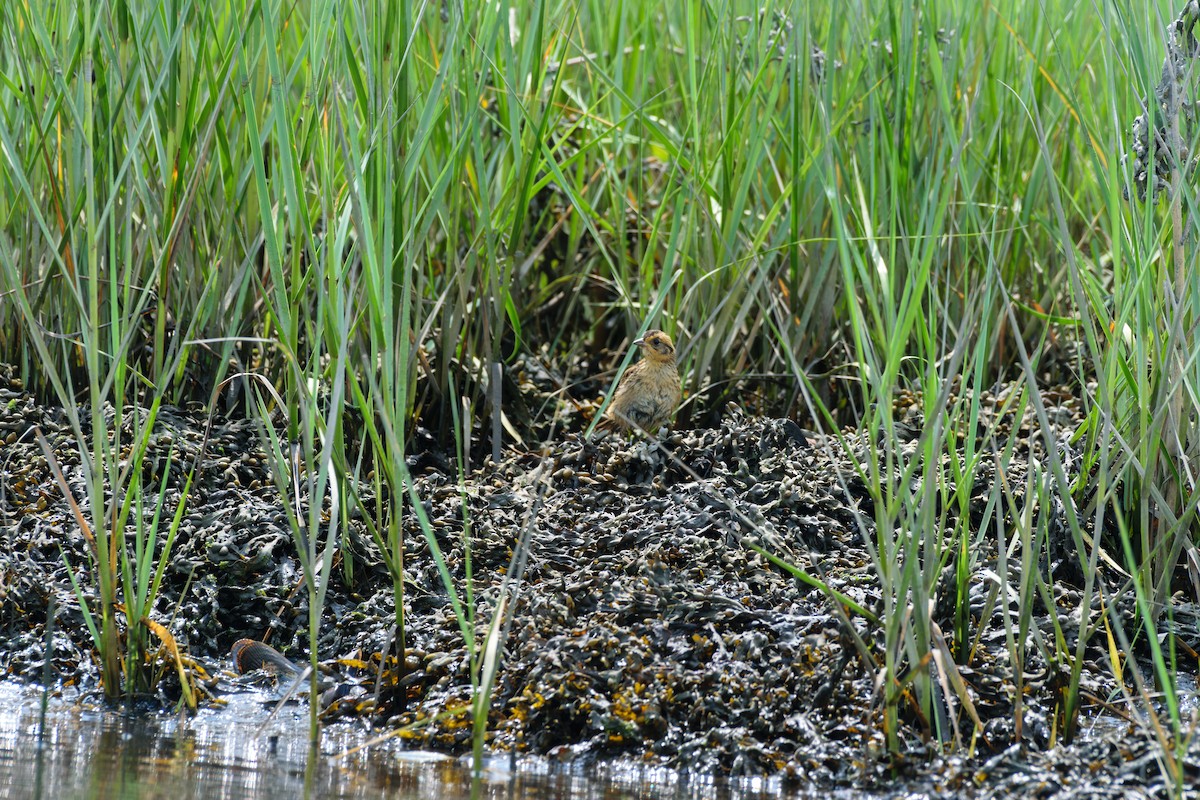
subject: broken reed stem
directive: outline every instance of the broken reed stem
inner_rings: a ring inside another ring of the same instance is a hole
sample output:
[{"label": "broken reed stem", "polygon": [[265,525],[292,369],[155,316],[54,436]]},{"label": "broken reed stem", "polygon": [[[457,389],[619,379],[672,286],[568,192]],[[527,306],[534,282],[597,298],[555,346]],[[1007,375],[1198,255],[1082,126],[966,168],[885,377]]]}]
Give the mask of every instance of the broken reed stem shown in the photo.
[{"label": "broken reed stem", "polygon": [[[1184,10],[1175,25],[1171,39],[1172,47],[1164,64],[1165,106],[1168,135],[1168,155],[1170,162],[1172,245],[1175,270],[1174,291],[1165,306],[1176,320],[1182,311],[1182,299],[1185,286],[1184,229],[1182,209],[1183,167],[1181,162],[1187,158],[1180,130],[1180,113],[1182,108],[1183,64],[1187,62],[1177,57],[1180,34],[1185,32],[1188,38],[1191,34],[1190,26],[1185,28],[1187,15],[1197,4],[1192,0]],[[1173,459],[1182,459],[1185,449],[1180,437],[1183,399],[1182,386],[1182,373],[1184,356],[1181,337],[1175,336],[1173,345],[1169,381],[1172,386],[1164,435],[1167,440],[1167,449]],[[1165,466],[1162,477],[1167,480],[1166,497],[1169,508],[1174,509],[1178,506],[1179,488],[1171,467]]]},{"label": "broken reed stem", "polygon": [[[1183,438],[1189,436],[1182,424],[1183,402],[1183,373],[1185,357],[1183,332],[1187,328],[1181,324],[1167,327],[1179,333],[1173,339],[1172,354],[1169,360],[1168,384],[1171,388],[1163,434],[1172,464],[1159,462],[1160,480],[1165,482],[1164,501],[1169,512],[1176,513],[1180,510],[1180,488],[1176,467],[1185,456],[1187,448]],[[1183,302],[1185,283],[1184,233],[1181,196],[1183,185],[1183,171],[1180,160],[1183,155],[1179,121],[1179,92],[1182,76],[1175,75],[1170,90],[1173,112],[1168,119],[1168,135],[1171,163],[1171,213],[1173,258],[1175,269],[1174,291],[1167,290],[1165,308],[1177,322],[1184,309]],[[1161,587],[1169,584],[1165,577],[1172,568],[1170,563],[1161,564],[1161,569],[1154,569],[1153,563],[1163,558],[1161,554],[1148,560],[1155,590],[1155,608],[1159,608]],[[1178,69],[1174,61],[1171,57],[1166,60],[1172,70]],[[1159,533],[1163,529],[1160,520]]]},{"label": "broken reed stem", "polygon": [[[1168,413],[1163,433],[1171,463],[1160,463],[1160,477],[1166,483],[1164,497],[1168,511],[1177,514],[1181,512],[1180,499],[1183,494],[1179,467],[1187,456],[1192,427],[1184,417],[1183,381],[1190,327],[1183,318],[1187,308],[1184,302],[1186,287],[1185,231],[1182,198],[1187,163],[1191,156],[1182,137],[1180,118],[1186,102],[1184,87],[1190,76],[1192,59],[1197,53],[1197,43],[1192,31],[1200,14],[1200,3],[1190,0],[1172,26],[1162,82],[1166,84],[1160,103],[1166,113],[1168,154],[1170,166],[1172,245],[1175,271],[1173,291],[1165,305],[1174,320],[1168,329],[1174,331],[1167,377],[1170,390]],[[1165,562],[1150,570],[1155,579],[1154,590],[1155,608],[1169,590],[1169,574],[1173,570],[1172,547],[1152,560]]]}]

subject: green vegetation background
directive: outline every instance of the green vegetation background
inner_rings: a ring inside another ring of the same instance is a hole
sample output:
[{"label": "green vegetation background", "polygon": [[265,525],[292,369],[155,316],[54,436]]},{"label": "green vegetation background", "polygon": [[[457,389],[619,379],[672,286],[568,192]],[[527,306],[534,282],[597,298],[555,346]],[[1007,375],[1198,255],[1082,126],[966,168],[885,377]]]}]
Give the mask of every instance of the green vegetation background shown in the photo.
[{"label": "green vegetation background", "polygon": [[949,344],[968,336],[989,348],[988,370],[999,375],[1015,361],[1005,315],[1010,302],[1027,341],[1112,294],[1126,300],[1152,279],[1158,230],[1121,197],[1129,126],[1159,74],[1170,4],[1039,2],[834,3],[659,2],[475,3],[40,3],[5,3],[0,54],[0,263],[5,281],[0,309],[0,354],[37,387],[48,386],[48,371],[87,368],[79,348],[96,347],[106,374],[124,358],[133,387],[152,386],[174,400],[200,396],[235,369],[260,371],[294,403],[302,374],[325,380],[343,337],[353,373],[372,364],[404,404],[445,417],[452,387],[483,402],[490,366],[530,352],[551,360],[566,391],[588,376],[576,368],[603,346],[619,348],[647,321],[680,339],[692,402],[685,413],[705,414],[731,395],[730,376],[751,376],[774,412],[806,414],[797,402],[798,376],[815,369],[824,394],[835,397],[862,378],[858,347],[905,352],[904,379],[919,382]]}]

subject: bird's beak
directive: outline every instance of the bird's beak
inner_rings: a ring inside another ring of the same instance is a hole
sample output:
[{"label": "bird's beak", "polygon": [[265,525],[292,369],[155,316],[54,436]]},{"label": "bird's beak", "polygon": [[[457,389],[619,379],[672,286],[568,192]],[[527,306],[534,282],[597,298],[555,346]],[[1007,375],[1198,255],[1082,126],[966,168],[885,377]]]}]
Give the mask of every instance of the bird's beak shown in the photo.
[{"label": "bird's beak", "polygon": [[632,345],[640,347],[645,344],[644,338],[638,338],[632,342]]}]

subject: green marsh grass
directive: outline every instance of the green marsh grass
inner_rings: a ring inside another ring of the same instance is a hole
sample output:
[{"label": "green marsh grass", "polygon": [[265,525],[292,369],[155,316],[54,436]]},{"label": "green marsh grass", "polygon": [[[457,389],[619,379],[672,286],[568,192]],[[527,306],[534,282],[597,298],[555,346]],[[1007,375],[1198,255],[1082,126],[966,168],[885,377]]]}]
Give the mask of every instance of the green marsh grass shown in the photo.
[{"label": "green marsh grass", "polygon": [[[835,440],[852,450],[875,505],[862,527],[881,592],[883,720],[892,748],[910,711],[941,739],[971,745],[968,700],[956,673],[983,636],[967,602],[985,536],[1002,543],[989,596],[1003,607],[1014,680],[1032,651],[1067,671],[1056,732],[1070,739],[1078,722],[1081,653],[1094,635],[1151,652],[1153,687],[1168,696],[1162,747],[1184,741],[1174,693],[1175,648],[1160,646],[1160,625],[1185,557],[1195,557],[1194,418],[1197,412],[1195,193],[1182,169],[1168,200],[1128,202],[1130,126],[1160,77],[1166,28],[1182,4],[1165,2],[874,3],[725,2],[319,3],[13,2],[0,6],[0,351],[33,389],[65,406],[86,467],[85,521],[97,534],[98,640],[107,692],[122,692],[113,608],[145,588],[142,568],[120,568],[117,498],[148,490],[122,470],[118,424],[134,406],[210,397],[210,387],[241,380],[243,412],[257,416],[306,570],[312,650],[346,521],[364,486],[379,499],[365,515],[393,579],[400,665],[405,647],[402,514],[422,514],[405,466],[405,443],[418,420],[464,465],[559,429],[553,408],[525,420],[512,413],[513,375],[523,357],[548,357],[569,397],[593,378],[578,365],[653,323],[679,341],[688,397],[680,424],[711,423],[730,398],[837,433],[847,425],[879,436]],[[1019,486],[1006,482],[1014,445],[1000,430],[981,430],[979,395],[1009,381],[1008,407],[1048,419],[1045,378],[1075,380],[1088,415],[1076,438],[1088,480],[1069,483],[1057,443],[1032,432],[1039,458]],[[1080,636],[1031,625],[1032,605],[1053,599],[1051,577],[1038,571],[1052,517],[1066,526],[1084,579]],[[500,636],[494,619],[475,652],[476,719],[484,718]],[[1109,560],[1125,571],[1137,618],[1121,617],[1091,578]],[[475,634],[473,596],[452,590],[467,565],[439,563],[468,642]],[[972,474],[993,472],[982,528],[967,524]],[[914,392],[925,424],[913,439],[891,412],[899,392]],[[934,626],[931,606],[949,592],[956,612],[949,630]],[[340,579],[355,583],[354,558],[342,558]],[[1118,654],[1113,674],[1139,674]]]}]

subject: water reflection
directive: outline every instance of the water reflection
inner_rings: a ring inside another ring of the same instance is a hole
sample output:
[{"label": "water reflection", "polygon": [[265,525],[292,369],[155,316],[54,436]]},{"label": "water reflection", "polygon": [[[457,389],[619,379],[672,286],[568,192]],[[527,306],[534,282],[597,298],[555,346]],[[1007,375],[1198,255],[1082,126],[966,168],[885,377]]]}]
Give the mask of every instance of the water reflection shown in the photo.
[{"label": "water reflection", "polygon": [[533,800],[650,800],[654,798],[756,800],[760,798],[803,797],[785,792],[777,780],[730,782],[626,764],[602,764],[583,771],[541,760],[492,759],[484,776],[473,783],[469,769],[460,760],[406,751],[398,741],[377,745],[344,758],[340,756],[370,738],[364,729],[347,723],[325,729],[319,753],[310,753],[307,737],[307,711],[302,705],[285,708],[256,735],[270,713],[262,695],[249,692],[228,696],[228,707],[204,710],[192,717],[162,713],[136,714],[114,711],[69,690],[49,700],[43,737],[39,739],[42,694],[34,687],[0,681],[0,798],[161,798],[169,800],[200,798],[402,798],[406,800],[445,800],[529,798]]}]

